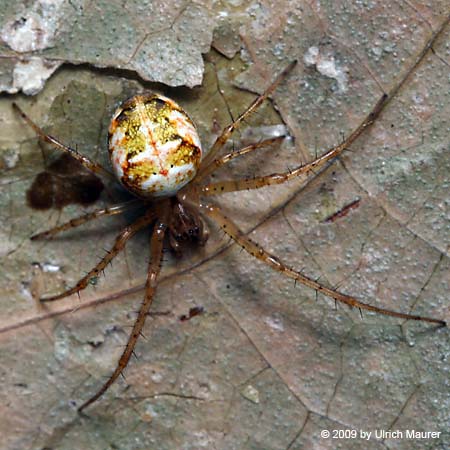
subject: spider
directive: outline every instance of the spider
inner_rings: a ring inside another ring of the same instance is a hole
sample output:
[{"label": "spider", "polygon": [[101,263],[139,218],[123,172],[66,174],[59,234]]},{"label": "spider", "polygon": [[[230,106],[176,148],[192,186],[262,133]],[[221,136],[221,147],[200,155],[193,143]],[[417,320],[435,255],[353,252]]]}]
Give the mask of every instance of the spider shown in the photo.
[{"label": "spider", "polygon": [[386,104],[399,88],[401,84],[388,94],[384,94],[358,127],[340,144],[308,163],[302,164],[287,172],[236,180],[208,182],[208,176],[234,159],[274,143],[280,142],[280,138],[265,139],[224,155],[223,148],[234,131],[275,91],[296,65],[294,60],[277,76],[267,89],[252,102],[249,107],[221,132],[208,152],[204,155],[195,126],[184,110],[172,100],[156,93],[143,93],[126,100],[115,112],[109,126],[109,154],[114,174],[99,164],[47,134],[27,116],[17,104],[12,105],[40,139],[69,154],[92,172],[115,178],[137,198],[130,202],[94,211],[32,236],[32,240],[51,238],[57,234],[95,219],[122,213],[139,204],[144,206],[144,213],[121,231],[112,247],[92,269],[71,288],[56,295],[44,297],[40,301],[51,302],[79,293],[106,267],[138,231],[146,227],[151,228],[150,247],[150,258],[144,297],[127,343],[114,371],[96,393],[78,407],[79,413],[95,402],[106,392],[126,368],[142,330],[156,291],[165,241],[175,253],[180,253],[187,243],[203,246],[209,237],[205,219],[215,222],[230,238],[252,256],[284,275],[350,307],[404,319],[428,322],[446,326],[445,320],[403,313],[370,305],[351,296],[325,286],[288,266],[276,256],[269,253],[240,230],[230,217],[226,216],[218,205],[210,201],[208,197],[229,192],[257,189],[286,182],[302,175],[310,175],[337,157],[355,141],[376,119]]}]

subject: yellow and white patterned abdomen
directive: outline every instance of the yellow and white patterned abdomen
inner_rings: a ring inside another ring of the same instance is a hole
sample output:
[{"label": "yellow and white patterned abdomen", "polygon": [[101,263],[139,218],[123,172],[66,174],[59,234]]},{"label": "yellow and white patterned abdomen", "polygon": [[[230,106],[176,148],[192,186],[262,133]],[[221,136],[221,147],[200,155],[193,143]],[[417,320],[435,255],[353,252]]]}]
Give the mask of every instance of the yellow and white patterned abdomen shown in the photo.
[{"label": "yellow and white patterned abdomen", "polygon": [[181,107],[173,101],[158,94],[151,93],[135,96],[124,102],[116,111],[111,121],[109,129],[109,153],[114,172],[122,184],[130,191],[140,197],[148,198],[162,196],[171,196],[193,179],[201,162],[202,153],[200,141],[194,124]]}]

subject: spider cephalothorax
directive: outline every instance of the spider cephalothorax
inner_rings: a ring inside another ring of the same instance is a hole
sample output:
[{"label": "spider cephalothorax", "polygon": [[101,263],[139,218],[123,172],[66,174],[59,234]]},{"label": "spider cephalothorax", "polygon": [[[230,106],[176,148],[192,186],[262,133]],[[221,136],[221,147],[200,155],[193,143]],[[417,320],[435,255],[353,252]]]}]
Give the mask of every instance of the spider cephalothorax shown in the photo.
[{"label": "spider cephalothorax", "polygon": [[181,255],[183,247],[187,244],[197,244],[203,246],[207,241],[209,234],[206,225],[201,217],[196,210],[181,202],[175,197],[172,201],[172,207],[168,225],[169,242],[172,249],[178,257]]},{"label": "spider cephalothorax", "polygon": [[[345,141],[309,163],[300,165],[286,172],[238,180],[230,180],[208,183],[206,178],[213,172],[233,159],[278,141],[279,138],[264,140],[219,157],[219,153],[233,132],[276,88],[296,65],[295,61],[280,73],[273,83],[236,119],[222,131],[209,151],[203,158],[200,142],[194,125],[182,108],[171,100],[156,94],[138,95],[123,103],[113,116],[109,130],[109,147],[113,171],[123,186],[139,198],[133,201],[95,211],[32,237],[36,239],[49,238],[60,232],[100,217],[121,213],[141,202],[145,212],[118,235],[114,244],[102,259],[73,287],[57,295],[43,298],[42,301],[54,301],[79,292],[87,286],[92,278],[97,276],[118,253],[135,233],[145,227],[153,226],[150,242],[150,259],[144,298],[125,348],[113,373],[96,393],[79,407],[79,412],[100,398],[121,374],[127,365],[143,327],[155,294],[162,259],[164,239],[167,235],[172,249],[179,254],[182,244],[188,242],[203,245],[209,235],[204,223],[205,217],[215,223],[248,253],[282,274],[348,306],[408,320],[416,320],[445,325],[444,320],[388,310],[365,303],[349,295],[328,287],[290,267],[246,236],[220,208],[207,200],[209,196],[229,192],[256,189],[275,184],[281,184],[301,175],[308,175],[342,153],[353,142],[373,123],[389,100],[400,89],[401,83],[388,94],[384,94],[354,132],[349,135]],[[107,169],[43,132],[15,103],[15,108],[41,139],[70,154],[91,171],[113,176]],[[437,34],[428,44],[430,49]],[[425,51],[417,61],[425,56]]]}]

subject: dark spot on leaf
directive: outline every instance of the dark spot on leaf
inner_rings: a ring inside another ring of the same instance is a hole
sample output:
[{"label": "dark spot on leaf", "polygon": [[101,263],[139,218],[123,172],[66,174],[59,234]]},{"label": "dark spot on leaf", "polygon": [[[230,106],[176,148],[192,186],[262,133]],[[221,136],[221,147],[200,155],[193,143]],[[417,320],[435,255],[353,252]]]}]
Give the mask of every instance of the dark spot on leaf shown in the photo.
[{"label": "dark spot on leaf", "polygon": [[187,321],[196,316],[204,313],[204,308],[201,306],[196,306],[191,308],[190,309],[188,315],[181,315],[179,318],[180,321]]},{"label": "dark spot on leaf", "polygon": [[52,208],[61,209],[70,204],[75,204],[88,205],[97,201],[104,187],[103,183],[97,176],[86,169],[77,161],[68,154],[63,154],[48,166],[46,170],[38,174],[26,194],[28,205],[34,209],[43,210]]}]

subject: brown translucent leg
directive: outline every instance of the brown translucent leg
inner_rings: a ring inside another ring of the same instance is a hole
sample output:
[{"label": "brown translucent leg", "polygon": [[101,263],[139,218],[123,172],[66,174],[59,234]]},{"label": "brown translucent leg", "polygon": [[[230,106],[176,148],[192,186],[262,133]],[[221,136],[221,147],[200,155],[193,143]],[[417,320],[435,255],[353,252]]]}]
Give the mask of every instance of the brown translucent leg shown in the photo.
[{"label": "brown translucent leg", "polygon": [[148,274],[145,290],[145,296],[138,313],[138,315],[124,350],[113,373],[106,382],[97,392],[97,393],[79,407],[78,410],[80,412],[93,403],[103,395],[122,373],[128,364],[144,325],[147,316],[153,300],[157,285],[157,280],[160,270],[163,251],[163,242],[166,229],[166,224],[162,221],[158,221],[153,232],[150,245],[151,259],[149,263]]},{"label": "brown translucent leg", "polygon": [[87,222],[103,217],[121,214],[132,207],[142,203],[142,201],[136,199],[128,202],[116,205],[88,213],[79,217],[72,219],[67,222],[45,231],[34,235],[29,239],[33,240],[50,239],[57,234],[82,225]]},{"label": "brown translucent leg", "polygon": [[298,62],[294,60],[281,72],[267,89],[251,103],[244,113],[243,113],[222,131],[221,136],[220,134],[204,159],[197,175],[196,180],[199,181],[205,177],[207,173],[210,173],[210,166],[213,162],[218,152],[228,140],[235,129],[239,127],[243,120],[247,119],[275,90],[278,86],[295,66]]},{"label": "brown translucent leg", "polygon": [[102,166],[76,150],[69,147],[62,143],[52,136],[45,133],[39,126],[35,124],[23,110],[15,103],[13,103],[12,106],[25,121],[34,131],[42,141],[47,142],[66,153],[68,153],[85,167],[91,171],[95,173],[100,173],[106,175],[111,178],[115,179],[114,175]]},{"label": "brown translucent leg", "polygon": [[377,307],[361,302],[355,298],[323,286],[316,281],[290,268],[283,263],[275,256],[270,254],[244,234],[229,218],[222,214],[217,206],[205,205],[201,205],[201,209],[211,218],[237,243],[250,254],[276,270],[293,279],[337,301],[344,303],[353,308],[353,307],[408,320],[415,320],[436,323],[442,326],[446,326],[446,322],[442,320],[422,316],[403,313]]},{"label": "brown translucent leg", "polygon": [[247,146],[241,149],[229,153],[220,158],[215,159],[209,166],[205,171],[203,176],[205,177],[212,173],[222,166],[228,163],[232,160],[236,158],[247,154],[255,150],[277,143],[281,142],[286,136],[278,136],[278,137],[266,139],[256,143]]},{"label": "brown translucent leg", "polygon": [[227,192],[232,192],[242,190],[258,189],[267,186],[284,183],[302,175],[307,175],[321,167],[329,161],[337,157],[355,141],[377,118],[388,100],[388,96],[385,94],[379,100],[372,111],[363,121],[355,131],[341,144],[329,150],[324,154],[313,161],[309,163],[301,165],[287,172],[281,173],[275,173],[270,175],[238,180],[228,180],[220,182],[208,184],[202,187],[201,191],[203,195],[214,195]]},{"label": "brown translucent leg", "polygon": [[127,241],[141,229],[152,222],[155,217],[153,211],[148,211],[146,214],[138,219],[133,223],[125,228],[116,239],[115,243],[112,248],[100,261],[97,265],[86,274],[83,278],[79,280],[75,286],[57,295],[41,298],[41,301],[46,302],[55,301],[66,297],[75,293],[77,293],[86,288],[92,278],[98,276],[112,260],[124,247]]}]

